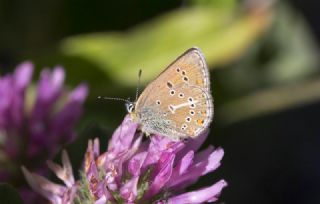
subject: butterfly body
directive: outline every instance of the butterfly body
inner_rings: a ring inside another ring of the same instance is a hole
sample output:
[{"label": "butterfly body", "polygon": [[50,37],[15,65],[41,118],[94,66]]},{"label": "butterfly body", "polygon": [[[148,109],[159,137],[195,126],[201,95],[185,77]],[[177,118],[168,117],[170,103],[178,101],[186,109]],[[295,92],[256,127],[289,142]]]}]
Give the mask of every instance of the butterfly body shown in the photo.
[{"label": "butterfly body", "polygon": [[153,81],[148,85],[139,97],[137,101],[128,105],[127,108],[133,120],[141,125],[141,130],[148,134],[159,134],[175,140],[192,137],[196,137],[208,128],[212,120],[213,112],[213,104],[210,89],[210,82],[208,69],[202,53],[198,48],[191,48],[184,53],[171,64]]}]

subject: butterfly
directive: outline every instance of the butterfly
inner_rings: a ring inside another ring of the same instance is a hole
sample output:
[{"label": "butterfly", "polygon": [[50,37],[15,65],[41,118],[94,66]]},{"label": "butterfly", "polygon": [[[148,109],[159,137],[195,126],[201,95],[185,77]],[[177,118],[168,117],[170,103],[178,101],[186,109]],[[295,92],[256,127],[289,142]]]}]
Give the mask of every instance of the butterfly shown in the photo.
[{"label": "butterfly", "polygon": [[203,55],[199,48],[193,47],[186,51],[174,61],[155,79],[147,86],[135,102],[126,101],[126,106],[132,120],[140,124],[140,129],[148,135],[153,134],[158,134],[175,140],[179,140],[189,138],[195,138],[208,128],[213,118],[213,101],[210,89],[210,79],[207,65]]}]

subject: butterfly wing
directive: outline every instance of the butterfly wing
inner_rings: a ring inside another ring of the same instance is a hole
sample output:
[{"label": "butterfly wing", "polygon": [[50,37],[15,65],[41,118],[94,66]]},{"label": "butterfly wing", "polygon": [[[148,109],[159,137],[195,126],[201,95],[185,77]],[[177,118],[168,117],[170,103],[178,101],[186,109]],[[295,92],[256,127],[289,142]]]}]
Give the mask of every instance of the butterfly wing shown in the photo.
[{"label": "butterfly wing", "polygon": [[142,125],[142,130],[149,133],[157,133],[175,139],[190,137],[195,137],[208,127],[212,119],[213,113],[213,104],[210,89],[210,81],[208,69],[202,53],[198,48],[191,48],[179,57],[171,64],[153,81],[147,86],[138,99],[136,103],[135,111],[138,122]]}]

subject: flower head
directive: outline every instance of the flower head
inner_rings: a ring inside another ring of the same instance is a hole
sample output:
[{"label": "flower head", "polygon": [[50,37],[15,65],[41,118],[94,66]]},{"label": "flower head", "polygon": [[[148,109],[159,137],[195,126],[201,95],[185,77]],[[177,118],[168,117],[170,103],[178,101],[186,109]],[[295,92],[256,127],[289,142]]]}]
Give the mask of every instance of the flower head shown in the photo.
[{"label": "flower head", "polygon": [[[61,176],[62,167],[56,168],[52,168],[59,178],[63,180],[66,185],[63,190],[58,190],[62,187],[55,187],[56,184],[49,182],[43,178],[39,179],[37,175],[27,172],[26,176],[31,186],[54,204],[64,204],[70,202],[61,202],[65,197],[72,198],[74,203],[94,203],[98,204],[107,203],[167,203],[184,204],[200,203],[216,201],[222,189],[228,184],[222,179],[211,186],[190,192],[185,192],[186,188],[196,182],[200,177],[213,171],[218,168],[224,153],[221,148],[215,149],[211,146],[204,150],[198,152],[199,149],[206,137],[207,133],[203,134],[196,139],[185,143],[181,141],[171,141],[169,138],[158,135],[151,136],[151,138],[143,141],[143,135],[137,131],[138,125],[127,116],[122,123],[114,133],[109,143],[108,150],[100,154],[98,138],[89,142],[87,151],[85,155],[81,178],[78,182],[66,182],[65,177]],[[69,166],[65,161],[63,166]],[[44,186],[51,186],[51,188],[44,188]],[[78,190],[74,194],[74,188]]]},{"label": "flower head", "polygon": [[38,83],[35,88],[30,84],[33,73],[33,65],[29,61],[21,64],[15,69],[14,73],[0,77],[0,182],[9,182],[19,188],[24,197],[29,197],[28,192],[24,187],[19,178],[22,174],[20,172],[20,166],[24,165],[36,172],[44,175],[48,171],[44,164],[47,159],[52,159],[55,154],[60,150],[62,145],[66,144],[73,140],[75,136],[74,126],[82,112],[82,105],[87,95],[88,90],[86,84],[81,84],[72,91],[68,93],[66,89],[63,85],[65,76],[65,73],[62,67],[56,67],[51,71],[47,69],[43,70]]}]

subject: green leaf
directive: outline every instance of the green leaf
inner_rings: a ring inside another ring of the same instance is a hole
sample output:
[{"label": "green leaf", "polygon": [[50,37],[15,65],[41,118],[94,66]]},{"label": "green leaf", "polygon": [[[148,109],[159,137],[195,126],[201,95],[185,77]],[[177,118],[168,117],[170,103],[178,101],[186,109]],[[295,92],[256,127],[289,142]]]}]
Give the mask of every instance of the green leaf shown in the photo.
[{"label": "green leaf", "polygon": [[4,183],[0,183],[0,198],[1,204],[23,204],[23,202],[19,194],[11,185]]},{"label": "green leaf", "polygon": [[143,74],[142,81],[146,82],[151,80],[163,70],[166,66],[187,49],[194,46],[200,47],[206,56],[208,64],[212,67],[216,65],[229,63],[240,56],[256,39],[268,26],[271,19],[269,11],[263,12],[258,14],[254,12],[240,12],[240,10],[235,10],[233,6],[223,6],[214,4],[209,6],[201,4],[182,8],[166,14],[126,32],[110,32],[89,34],[71,37],[63,41],[60,46],[60,51],[64,56],[72,58],[80,58],[97,68],[103,73],[117,83],[125,87],[136,85],[138,69],[143,69]]}]

